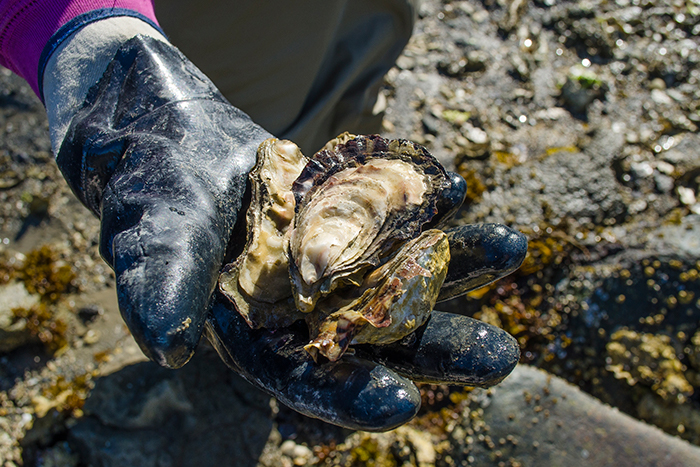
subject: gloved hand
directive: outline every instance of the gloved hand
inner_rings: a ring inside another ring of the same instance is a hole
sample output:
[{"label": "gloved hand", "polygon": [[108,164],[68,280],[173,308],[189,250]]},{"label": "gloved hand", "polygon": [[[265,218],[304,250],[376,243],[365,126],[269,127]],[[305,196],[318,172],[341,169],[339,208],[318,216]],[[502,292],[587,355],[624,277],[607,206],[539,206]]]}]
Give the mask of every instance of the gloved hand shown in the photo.
[{"label": "gloved hand", "polygon": [[[119,306],[123,317],[146,356],[163,365],[177,369],[191,358],[207,321],[208,335],[226,362],[250,381],[302,413],[351,428],[382,430],[401,425],[416,414],[421,400],[414,384],[391,367],[415,380],[455,382],[489,386],[506,376],[516,364],[519,353],[516,341],[505,332],[465,317],[437,313],[417,332],[398,343],[382,348],[359,349],[356,356],[317,366],[303,350],[304,329],[251,330],[229,303],[214,291],[218,274],[228,250],[238,245],[228,244],[237,223],[244,220],[244,198],[248,171],[254,166],[257,146],[270,135],[224,99],[211,82],[176,49],[164,41],[138,35],[122,44],[99,82],[90,89],[81,109],[71,114],[65,127],[51,128],[58,151],[57,162],[74,192],[101,220],[100,253],[115,271]],[[487,225],[450,231],[450,242],[458,248],[452,255],[468,257],[472,261],[449,269],[447,282],[458,294],[513,271],[521,262],[525,251],[524,237],[504,227]],[[453,209],[457,195],[446,194],[447,210]],[[56,106],[54,93],[46,96],[47,106]]]},{"label": "gloved hand", "polygon": [[[305,323],[280,330],[252,330],[221,293],[216,292],[207,323],[207,335],[226,363],[253,383],[300,413],[346,427],[368,431],[382,431],[394,428],[410,420],[420,408],[420,394],[413,382],[420,382],[487,387],[497,384],[511,372],[517,363],[520,355],[518,342],[503,330],[466,316],[434,311],[420,328],[399,341],[389,345],[354,345],[355,355],[346,354],[337,362],[321,361],[317,364],[303,347],[309,340]],[[446,230],[450,246],[451,259],[446,278],[438,300],[445,301],[485,285],[512,272],[520,266],[526,254],[527,242],[523,235],[500,224],[478,224]]]},{"label": "gloved hand", "polygon": [[83,108],[75,114],[58,153],[57,162],[67,181],[84,204],[101,218],[100,253],[115,271],[119,305],[123,318],[146,355],[162,365],[177,368],[189,360],[202,334],[208,301],[214,287],[239,212],[246,187],[247,172],[254,166],[257,145],[271,136],[223,98],[210,81],[172,46],[159,40],[137,35],[121,47],[97,86],[90,90]]}]

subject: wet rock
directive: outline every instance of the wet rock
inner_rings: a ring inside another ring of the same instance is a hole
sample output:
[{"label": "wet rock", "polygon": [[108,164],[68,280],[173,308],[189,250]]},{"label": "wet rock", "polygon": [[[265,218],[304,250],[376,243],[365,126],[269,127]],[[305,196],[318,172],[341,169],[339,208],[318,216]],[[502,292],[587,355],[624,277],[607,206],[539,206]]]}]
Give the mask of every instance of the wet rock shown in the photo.
[{"label": "wet rock", "polygon": [[665,105],[671,105],[673,102],[671,98],[663,90],[659,89],[652,89],[650,94],[652,99],[656,104]]},{"label": "wet rock", "polygon": [[696,204],[697,200],[695,195],[695,191],[691,188],[679,186],[677,190],[680,202],[685,205],[691,206]]},{"label": "wet rock", "polygon": [[607,354],[606,369],[612,372],[617,379],[624,379],[631,387],[638,383],[648,386],[659,396],[665,400],[676,400],[682,403],[689,396],[693,394],[693,388],[684,376],[685,367],[678,358],[674,347],[670,345],[670,338],[665,335],[656,335],[648,333],[639,333],[623,328],[614,332],[606,346]]},{"label": "wet rock", "polygon": [[104,314],[104,310],[99,305],[95,304],[90,304],[90,305],[82,307],[78,309],[77,314],[81,321],[86,324],[92,322],[100,316]]},{"label": "wet rock", "polygon": [[[674,170],[672,174],[678,184],[686,188],[697,190],[699,183],[698,178],[700,175],[700,151],[696,150],[700,142],[700,137],[696,134],[686,133],[665,139],[657,148],[660,152],[659,155],[662,161],[672,166]],[[668,149],[664,150],[665,145]]]},{"label": "wet rock", "polygon": [[556,30],[564,40],[564,44],[575,49],[580,56],[599,57],[603,59],[612,58],[615,47],[615,39],[608,28],[604,28],[604,24],[597,20],[596,10],[601,7],[600,2],[594,1],[592,2],[578,2],[570,4],[563,4],[558,8],[554,9],[551,20]]},{"label": "wet rock", "polygon": [[[648,421],[693,442],[699,442],[698,432],[682,413],[691,414],[696,410],[697,391],[692,384],[698,381],[683,350],[692,346],[691,338],[697,333],[700,316],[700,269],[695,256],[686,256],[668,236],[664,236],[666,253],[646,251],[626,251],[608,258],[592,267],[577,267],[557,285],[556,302],[560,303],[562,323],[555,334],[566,332],[566,338],[553,342],[549,349],[552,353],[547,367],[577,384],[597,397],[631,415]],[[682,433],[675,428],[679,424],[686,426]],[[665,414],[662,419],[653,414]]]},{"label": "wet rock", "polygon": [[433,135],[437,135],[439,130],[439,119],[429,114],[427,114],[422,118],[422,122],[424,130],[429,134]]},{"label": "wet rock", "polygon": [[640,399],[637,406],[639,417],[643,420],[664,429],[667,433],[676,434],[680,437],[691,442],[697,446],[700,442],[700,411],[697,407],[678,404],[664,399],[653,394],[646,393]]},{"label": "wet rock", "polygon": [[71,450],[67,442],[61,442],[52,447],[41,452],[36,461],[36,465],[42,467],[77,467],[79,464],[79,459],[76,453]]},{"label": "wet rock", "polygon": [[406,70],[414,68],[416,62],[414,58],[405,55],[400,57],[397,59],[396,66],[402,70]]},{"label": "wet rock", "polygon": [[599,77],[591,70],[581,67],[573,67],[568,77],[561,90],[560,98],[564,106],[570,110],[574,115],[585,117],[589,106],[594,100],[600,100],[604,98],[607,88]]},{"label": "wet rock", "polygon": [[666,253],[673,253],[681,255],[685,257],[692,263],[692,259],[700,257],[700,214],[691,214],[683,217],[677,222],[670,222],[663,225],[648,234],[646,241],[648,247],[652,250],[662,251]]},{"label": "wet rock", "polygon": [[[499,175],[498,183],[484,194],[481,203],[472,210],[470,220],[483,219],[488,222],[503,221],[520,225],[530,225],[537,219],[549,217],[553,225],[565,218],[579,219],[584,218],[593,219],[597,224],[607,218],[616,218],[623,217],[627,208],[619,190],[614,174],[610,167],[597,163],[595,151],[582,152],[562,147],[546,157],[528,161],[510,168]],[[533,203],[530,193],[538,192],[538,201]]]},{"label": "wet rock", "polygon": [[654,179],[656,186],[657,190],[663,193],[668,193],[672,191],[674,187],[675,183],[673,178],[667,175],[663,174],[658,172],[654,174]]}]

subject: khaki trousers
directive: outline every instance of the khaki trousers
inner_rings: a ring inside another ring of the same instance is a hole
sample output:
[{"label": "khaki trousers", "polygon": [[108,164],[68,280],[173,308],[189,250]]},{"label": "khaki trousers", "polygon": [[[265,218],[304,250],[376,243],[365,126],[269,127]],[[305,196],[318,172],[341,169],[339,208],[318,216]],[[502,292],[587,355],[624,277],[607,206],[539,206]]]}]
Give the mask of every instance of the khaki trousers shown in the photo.
[{"label": "khaki trousers", "polygon": [[248,113],[255,121],[276,136],[293,140],[309,155],[324,145],[327,140],[344,131],[359,133],[375,133],[380,130],[381,116],[371,114],[383,76],[391,67],[409,39],[415,21],[417,0],[238,0],[234,1],[198,0],[155,0],[156,14],[163,29],[173,44],[208,75],[232,104]]}]

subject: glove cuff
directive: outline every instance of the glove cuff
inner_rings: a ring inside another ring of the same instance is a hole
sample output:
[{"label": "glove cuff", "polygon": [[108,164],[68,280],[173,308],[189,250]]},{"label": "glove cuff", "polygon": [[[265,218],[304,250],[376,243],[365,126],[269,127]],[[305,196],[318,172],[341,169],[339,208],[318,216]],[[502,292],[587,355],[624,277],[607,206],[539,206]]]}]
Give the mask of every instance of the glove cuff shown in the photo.
[{"label": "glove cuff", "polygon": [[39,94],[38,64],[43,48],[60,27],[76,17],[102,8],[113,16],[123,15],[125,10],[136,12],[155,22],[155,16],[152,1],[148,0],[57,0],[47,1],[25,0],[1,0],[0,5],[0,64],[10,69],[25,79],[36,93]]},{"label": "glove cuff", "polygon": [[114,11],[96,10],[75,18],[61,28],[46,45],[42,58],[44,64],[40,72],[41,93],[47,109],[53,152],[57,155],[71,120],[77,111],[83,106],[89,89],[99,81],[118,49],[126,42],[137,35],[149,36],[167,43],[167,40],[154,23],[135,12],[125,10],[126,16],[111,17]]}]

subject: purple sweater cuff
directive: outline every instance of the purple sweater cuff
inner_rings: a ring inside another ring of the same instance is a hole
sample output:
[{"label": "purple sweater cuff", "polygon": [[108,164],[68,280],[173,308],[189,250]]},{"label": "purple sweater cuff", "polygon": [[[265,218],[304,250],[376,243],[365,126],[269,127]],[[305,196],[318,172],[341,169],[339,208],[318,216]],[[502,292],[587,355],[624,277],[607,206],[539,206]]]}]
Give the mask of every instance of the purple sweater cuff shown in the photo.
[{"label": "purple sweater cuff", "polygon": [[[42,51],[55,33],[67,23],[77,17],[99,9],[102,14],[89,16],[89,20],[80,22],[80,27],[93,21],[111,16],[138,16],[157,25],[152,0],[0,0],[0,63],[25,79],[36,93],[40,94],[38,81],[40,57],[44,63],[50,56],[42,56]],[[76,28],[63,35],[63,39],[79,28]],[[53,50],[61,43],[53,41]]]}]

